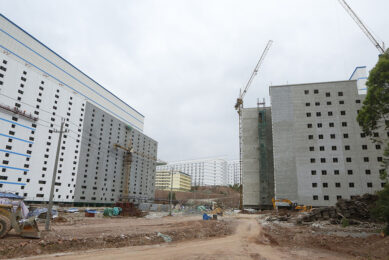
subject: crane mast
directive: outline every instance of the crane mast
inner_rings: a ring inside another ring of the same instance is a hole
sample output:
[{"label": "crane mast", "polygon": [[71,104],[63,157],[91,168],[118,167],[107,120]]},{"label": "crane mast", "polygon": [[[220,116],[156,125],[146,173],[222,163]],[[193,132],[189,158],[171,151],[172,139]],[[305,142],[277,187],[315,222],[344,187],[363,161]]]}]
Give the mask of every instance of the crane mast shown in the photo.
[{"label": "crane mast", "polygon": [[379,54],[384,54],[385,52],[385,47],[383,42],[382,45],[377,41],[373,35],[363,23],[361,20],[351,8],[347,3],[345,0],[338,0],[339,2],[347,12],[357,24],[363,32],[369,39],[374,45],[378,50],[381,53]]},{"label": "crane mast", "polygon": [[258,62],[255,67],[253,72],[250,77],[242,93],[242,91],[241,91],[235,105],[235,109],[237,110],[239,117],[239,158],[240,166],[239,164],[240,176],[240,209],[243,209],[243,192],[242,171],[242,115],[243,103],[243,99],[252,83],[252,82],[254,78],[258,73],[259,69],[261,66],[273,42],[272,40],[269,40]]}]

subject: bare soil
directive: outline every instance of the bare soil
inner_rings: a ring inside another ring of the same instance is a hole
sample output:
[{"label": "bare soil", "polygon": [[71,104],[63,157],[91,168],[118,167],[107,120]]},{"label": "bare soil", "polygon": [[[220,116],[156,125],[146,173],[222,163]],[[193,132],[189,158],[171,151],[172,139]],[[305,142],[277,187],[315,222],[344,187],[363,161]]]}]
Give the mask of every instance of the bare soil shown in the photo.
[{"label": "bare soil", "polygon": [[[192,240],[190,239],[224,236],[233,233],[233,225],[226,221],[205,221],[201,220],[201,216],[182,216],[178,217],[166,217],[150,219],[142,218],[85,218],[74,223],[70,221],[53,223],[51,232],[42,231],[42,239],[26,239],[12,234],[12,232],[0,241],[0,258],[6,258],[21,257],[62,252],[68,252],[98,248],[107,248],[143,245],[148,245],[164,243],[163,237],[157,236],[158,232],[168,235],[175,241]],[[44,230],[43,223],[39,225],[40,230]]]}]

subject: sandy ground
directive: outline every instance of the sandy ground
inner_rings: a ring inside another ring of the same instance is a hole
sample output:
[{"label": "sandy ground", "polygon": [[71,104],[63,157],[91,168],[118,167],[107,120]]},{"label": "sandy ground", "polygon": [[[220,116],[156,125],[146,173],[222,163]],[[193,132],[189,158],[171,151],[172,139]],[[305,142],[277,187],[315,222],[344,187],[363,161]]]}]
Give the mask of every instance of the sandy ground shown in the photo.
[{"label": "sandy ground", "polygon": [[356,259],[350,256],[319,249],[297,249],[293,250],[288,248],[275,246],[265,237],[255,215],[248,215],[238,217],[238,225],[234,234],[226,237],[218,238],[212,238],[167,244],[144,246],[138,246],[106,249],[63,254],[45,255],[32,258],[35,259],[48,259],[52,258],[61,259],[164,259],[259,259],[263,260],[280,259],[335,259]]}]

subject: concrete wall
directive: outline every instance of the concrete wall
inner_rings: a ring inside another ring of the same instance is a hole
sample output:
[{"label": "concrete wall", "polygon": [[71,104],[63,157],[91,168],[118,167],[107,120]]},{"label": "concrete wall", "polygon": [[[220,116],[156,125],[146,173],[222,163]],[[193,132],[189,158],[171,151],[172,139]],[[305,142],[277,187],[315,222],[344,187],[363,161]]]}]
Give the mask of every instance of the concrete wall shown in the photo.
[{"label": "concrete wall", "polygon": [[[130,138],[134,151],[132,158],[131,169],[129,181],[129,196],[136,200],[145,200],[154,198],[156,160],[152,159],[157,157],[157,142],[131,127],[92,104],[88,102],[85,110],[84,129],[81,141],[81,155],[77,178],[75,198],[75,202],[110,203],[117,201],[123,190],[124,170],[123,164],[124,150],[112,147],[116,143],[127,148]],[[139,156],[141,153],[148,157]]]},{"label": "concrete wall", "polygon": [[[350,198],[350,196],[376,192],[382,188],[383,182],[379,179],[380,161],[382,157],[383,147],[372,142],[369,138],[361,136],[361,130],[356,120],[357,113],[362,106],[365,95],[358,95],[357,80],[293,85],[275,86],[270,87],[273,125],[275,192],[277,198],[287,198],[305,204],[316,206],[323,206],[334,205],[338,198]],[[380,137],[385,137],[389,134],[382,129],[376,132]]]},{"label": "concrete wall", "polygon": [[[273,157],[272,148],[272,137],[271,112],[270,108],[265,108],[266,120],[265,130],[266,134],[266,140],[259,140],[259,112],[263,108],[247,108],[242,110],[242,161],[243,183],[243,205],[246,207],[262,208],[271,205],[271,199],[274,195]],[[264,158],[265,167],[266,171],[261,171],[261,163],[260,142],[264,144],[265,148]]]}]

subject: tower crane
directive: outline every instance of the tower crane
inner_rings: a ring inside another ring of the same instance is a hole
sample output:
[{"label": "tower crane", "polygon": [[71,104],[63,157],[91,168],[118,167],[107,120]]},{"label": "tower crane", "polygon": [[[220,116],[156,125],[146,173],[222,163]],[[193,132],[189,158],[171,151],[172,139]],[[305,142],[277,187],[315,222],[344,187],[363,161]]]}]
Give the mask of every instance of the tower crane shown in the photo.
[{"label": "tower crane", "polygon": [[240,159],[239,157],[240,165],[240,185],[241,183],[240,190],[240,209],[243,209],[243,193],[242,172],[242,117],[243,103],[243,99],[252,83],[252,82],[254,78],[258,73],[259,69],[261,66],[273,42],[272,40],[269,40],[258,62],[255,67],[253,72],[250,77],[242,93],[242,91],[241,90],[239,97],[238,97],[235,105],[235,109],[236,109],[239,116],[239,153]]},{"label": "tower crane", "polygon": [[339,2],[342,6],[347,12],[351,17],[357,24],[363,32],[369,39],[374,45],[378,50],[381,53],[379,54],[384,54],[385,52],[385,45],[383,41],[381,45],[378,41],[377,41],[373,35],[363,23],[361,20],[351,8],[347,3],[345,0],[338,0]]}]

